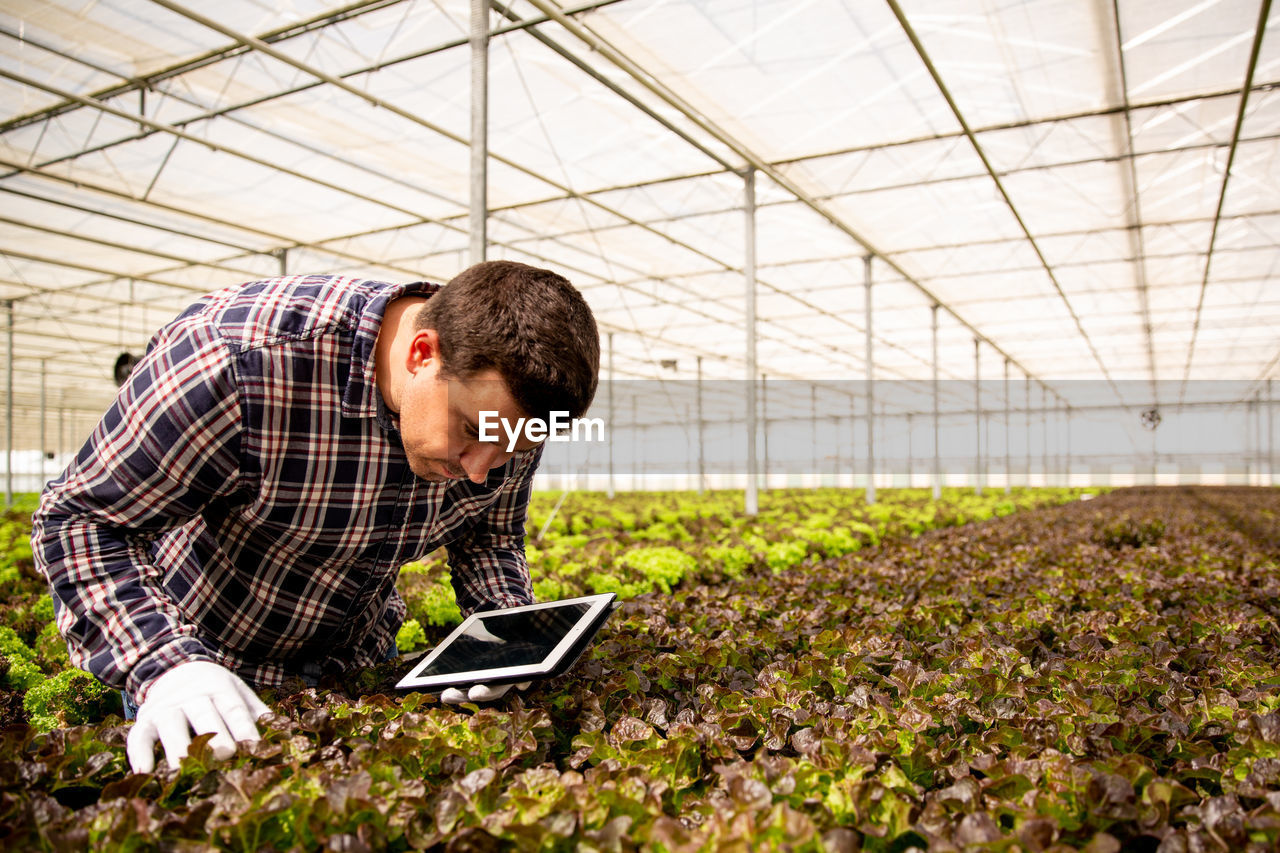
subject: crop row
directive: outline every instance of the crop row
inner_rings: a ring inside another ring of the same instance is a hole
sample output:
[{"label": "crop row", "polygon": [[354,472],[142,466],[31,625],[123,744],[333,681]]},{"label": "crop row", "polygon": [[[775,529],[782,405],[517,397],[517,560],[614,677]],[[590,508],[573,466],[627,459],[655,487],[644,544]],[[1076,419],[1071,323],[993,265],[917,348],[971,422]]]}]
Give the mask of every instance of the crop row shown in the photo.
[{"label": "crop row", "polygon": [[[1078,497],[1080,489],[1020,489],[975,495],[971,490],[945,489],[937,502],[927,490],[882,490],[876,504],[866,505],[862,492],[839,489],[769,491],[761,495],[758,514],[745,516],[742,492],[713,492],[700,496],[685,492],[621,493],[610,499],[601,493],[538,493],[530,506],[526,550],[537,599],[552,600],[595,592],[614,592],[626,600],[654,590],[667,594],[680,584],[720,583],[754,571],[783,572],[825,559],[842,557],[879,544],[882,539],[915,536],[928,530],[965,524]],[[442,553],[403,567],[399,588],[408,605],[410,619],[398,639],[401,652],[412,651],[443,635],[438,629],[456,624],[460,619]]]}]

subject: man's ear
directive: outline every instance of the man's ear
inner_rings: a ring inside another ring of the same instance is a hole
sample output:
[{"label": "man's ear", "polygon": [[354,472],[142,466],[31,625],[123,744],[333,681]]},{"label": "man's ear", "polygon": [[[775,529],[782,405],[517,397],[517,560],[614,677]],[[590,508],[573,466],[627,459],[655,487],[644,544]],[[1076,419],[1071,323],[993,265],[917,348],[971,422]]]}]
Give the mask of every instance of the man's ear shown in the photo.
[{"label": "man's ear", "polygon": [[416,330],[410,340],[406,356],[405,368],[411,373],[429,366],[432,362],[441,363],[438,334],[436,330],[428,328]]}]

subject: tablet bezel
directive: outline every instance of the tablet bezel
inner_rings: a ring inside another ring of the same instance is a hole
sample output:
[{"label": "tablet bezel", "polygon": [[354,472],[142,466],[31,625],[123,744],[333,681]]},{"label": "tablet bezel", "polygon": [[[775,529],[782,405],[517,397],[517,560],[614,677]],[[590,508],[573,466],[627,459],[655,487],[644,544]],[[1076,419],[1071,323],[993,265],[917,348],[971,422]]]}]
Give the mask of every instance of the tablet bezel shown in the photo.
[{"label": "tablet bezel", "polygon": [[[594,635],[612,609],[617,594],[601,593],[586,596],[474,613],[469,616],[409,671],[396,685],[397,689],[436,692],[450,687],[520,682],[558,675],[572,665],[583,649],[580,644],[585,634]],[[425,676],[419,675],[450,645],[479,620],[501,613],[518,613],[581,604],[588,601],[590,606],[560,640],[547,657],[540,663],[480,670],[462,671]]]}]

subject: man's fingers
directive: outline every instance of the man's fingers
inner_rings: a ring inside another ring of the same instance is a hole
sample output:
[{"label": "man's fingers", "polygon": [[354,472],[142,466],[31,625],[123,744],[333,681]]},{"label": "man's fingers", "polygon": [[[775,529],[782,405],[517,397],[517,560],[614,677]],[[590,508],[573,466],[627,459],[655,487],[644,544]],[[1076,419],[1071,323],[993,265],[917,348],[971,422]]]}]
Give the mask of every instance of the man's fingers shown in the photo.
[{"label": "man's fingers", "polygon": [[191,729],[197,734],[213,733],[213,737],[209,742],[209,746],[216,758],[223,759],[230,757],[235,751],[235,743],[221,714],[209,698],[202,697],[185,703],[181,708],[190,723]]},{"label": "man's fingers", "polygon": [[[482,684],[471,686],[467,691],[457,688],[448,688],[440,694],[440,701],[447,704],[460,704],[464,702],[483,702],[494,701],[503,697],[513,685],[509,684],[493,685]],[[528,682],[520,685],[516,685],[518,689],[526,689],[530,683]]]},{"label": "man's fingers", "polygon": [[214,704],[217,711],[234,741],[256,741],[261,739],[250,708],[240,697],[233,697],[220,694],[214,696]]},{"label": "man's fingers", "polygon": [[244,700],[252,720],[255,721],[265,715],[273,712],[248,685],[241,682],[236,683],[237,690]]},{"label": "man's fingers", "polygon": [[510,688],[510,684],[496,685],[482,685],[474,685],[468,692],[469,699],[474,702],[478,702],[493,701],[500,698],[506,694]]},{"label": "man's fingers", "polygon": [[128,735],[126,743],[126,752],[131,769],[136,773],[151,773],[155,767],[154,750],[157,738],[157,730],[150,720],[135,722]]},{"label": "man's fingers", "polygon": [[170,708],[158,713],[154,721],[154,727],[165,751],[165,756],[171,768],[176,768],[182,757],[186,755],[190,744],[190,735],[186,717],[178,708]]}]

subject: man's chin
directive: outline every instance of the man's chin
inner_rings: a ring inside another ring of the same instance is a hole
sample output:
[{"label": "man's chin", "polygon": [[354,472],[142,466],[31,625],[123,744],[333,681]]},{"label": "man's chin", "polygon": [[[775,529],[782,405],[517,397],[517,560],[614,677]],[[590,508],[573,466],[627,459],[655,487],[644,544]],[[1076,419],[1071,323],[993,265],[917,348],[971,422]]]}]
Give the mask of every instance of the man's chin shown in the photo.
[{"label": "man's chin", "polygon": [[443,473],[430,461],[419,461],[411,459],[409,461],[411,471],[419,478],[431,482],[442,482],[447,479]]}]

